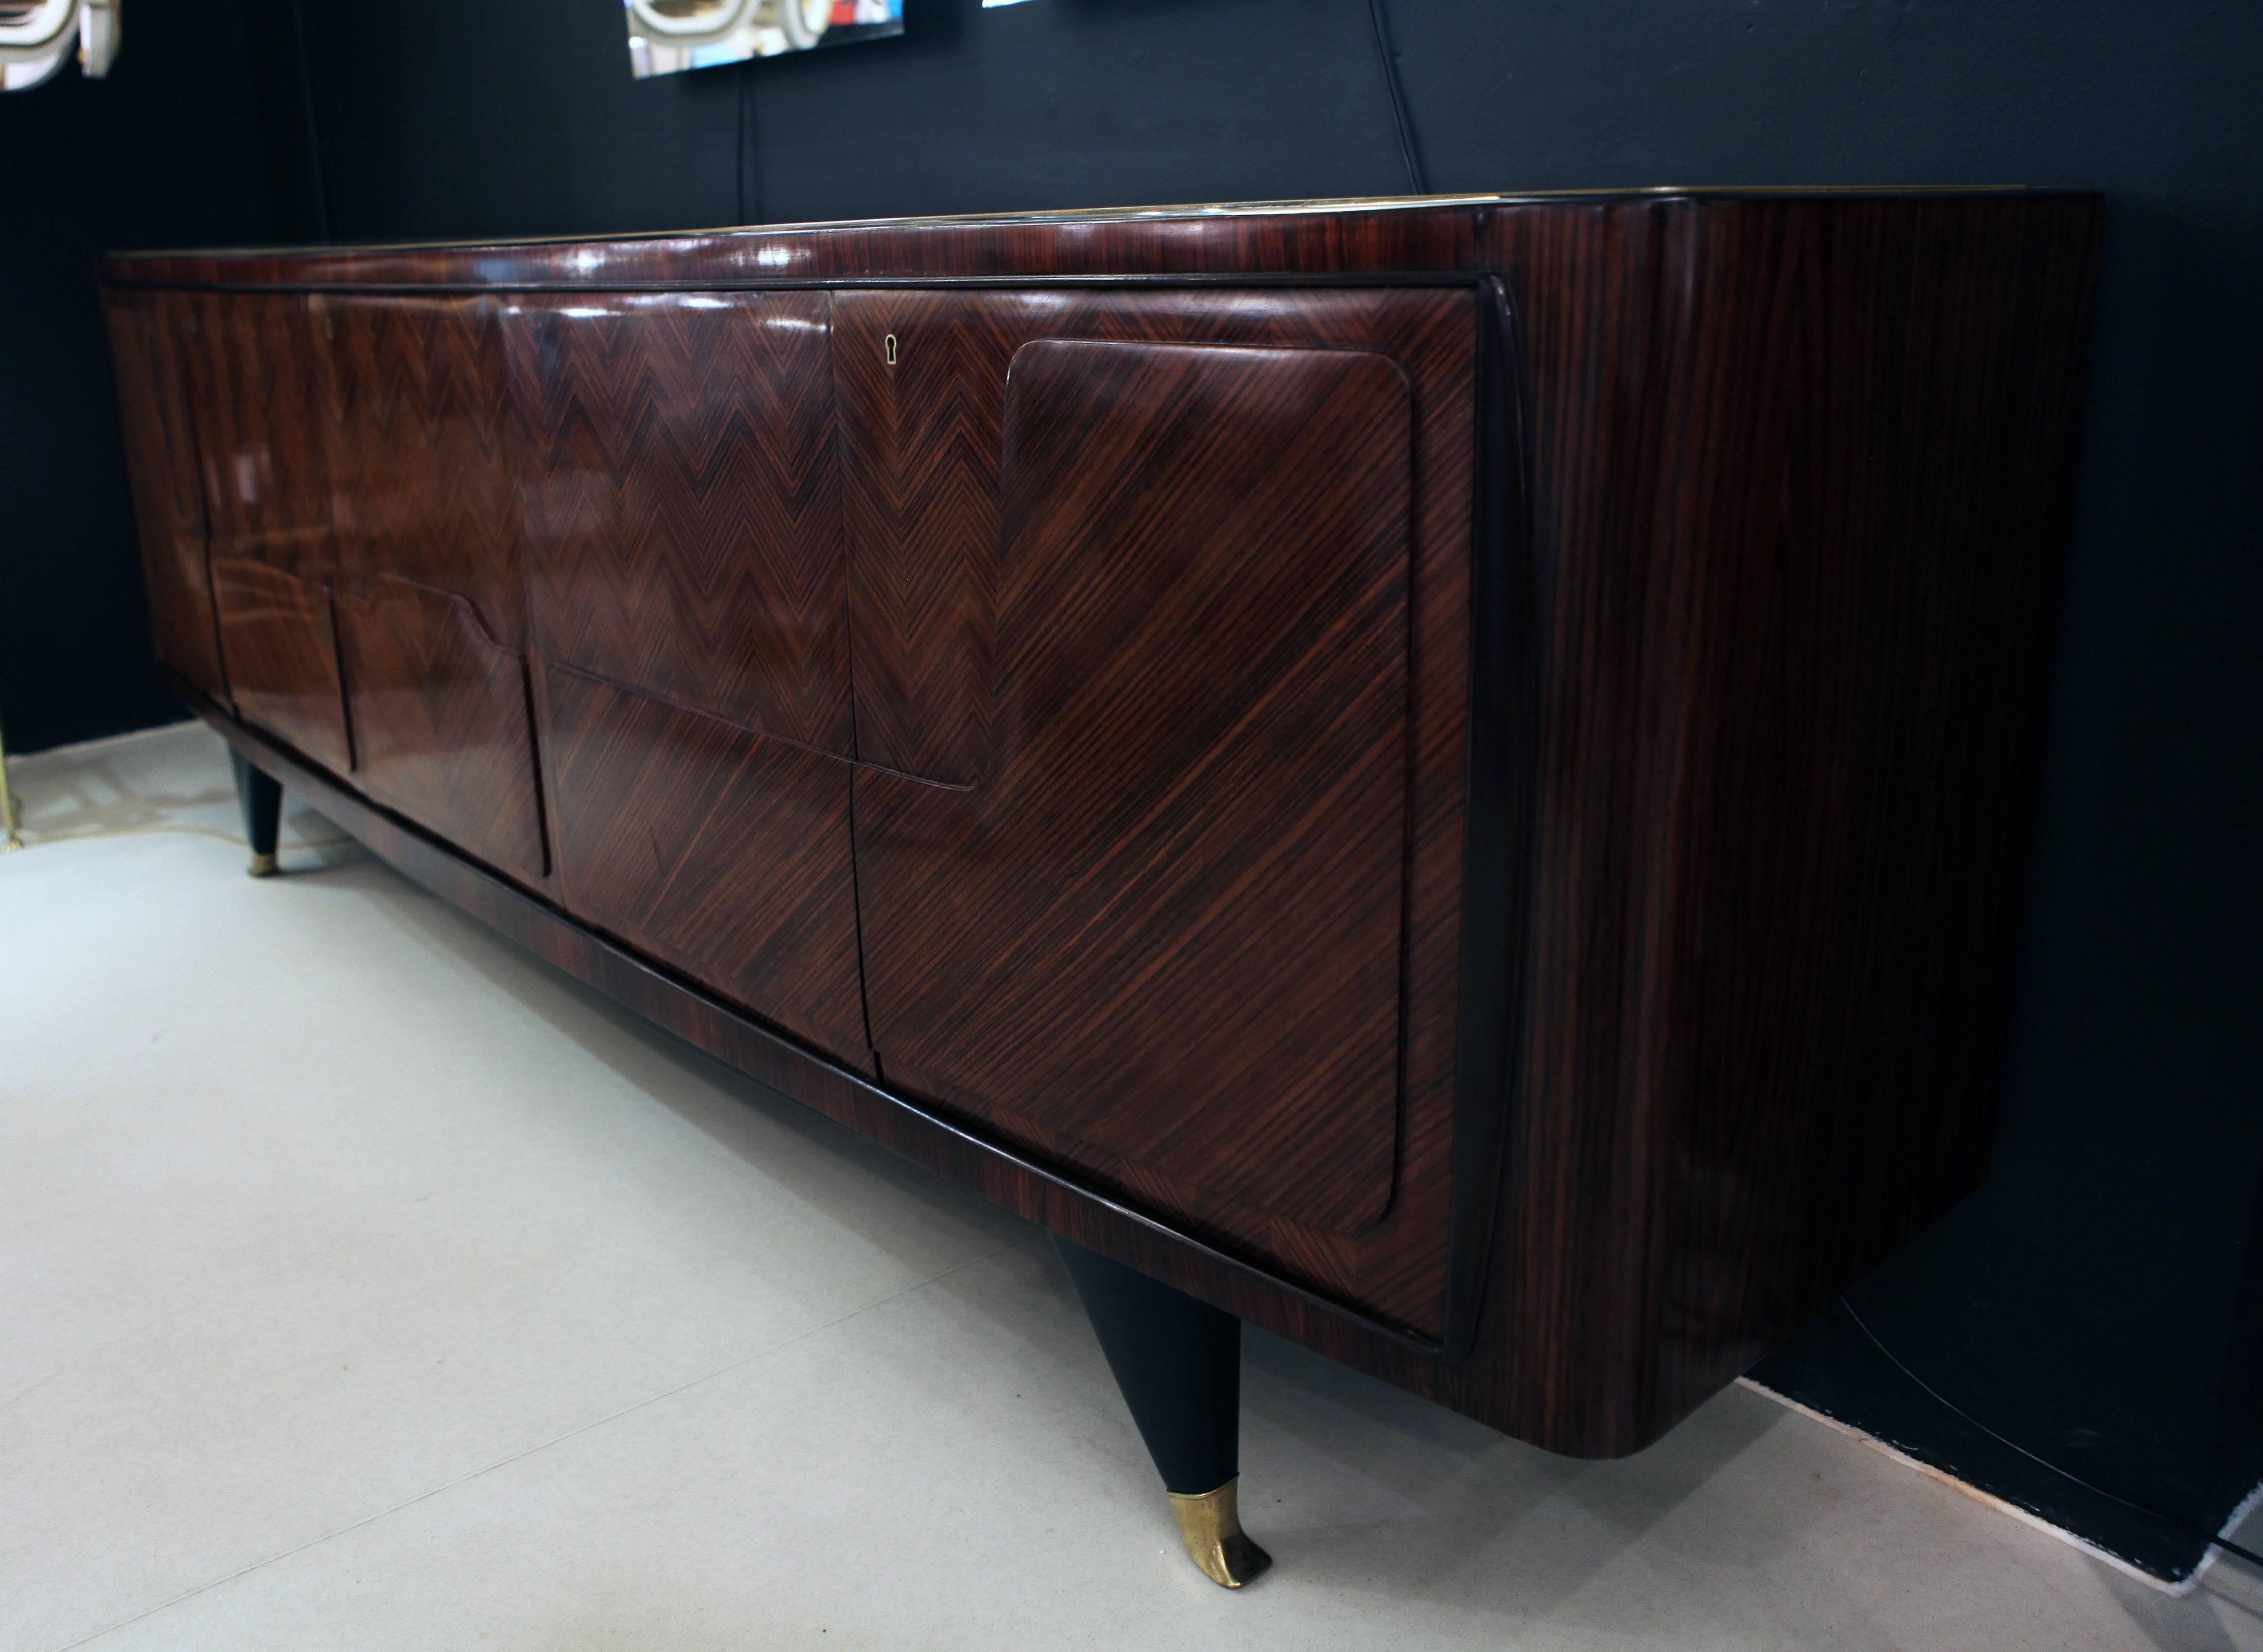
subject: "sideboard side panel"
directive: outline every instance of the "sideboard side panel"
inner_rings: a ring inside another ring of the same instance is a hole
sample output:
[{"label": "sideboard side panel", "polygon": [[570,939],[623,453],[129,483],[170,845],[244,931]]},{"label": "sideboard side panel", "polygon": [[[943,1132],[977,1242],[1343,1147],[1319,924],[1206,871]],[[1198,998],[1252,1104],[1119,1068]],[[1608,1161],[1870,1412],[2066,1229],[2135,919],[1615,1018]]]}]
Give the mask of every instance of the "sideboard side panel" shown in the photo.
[{"label": "sideboard side panel", "polygon": [[2097,233],[2096,205],[2082,198],[1957,200],[1915,204],[1724,204],[1704,213],[1692,254],[1694,312],[1671,473],[1688,479],[1658,531],[1682,549],[1669,597],[1689,627],[1673,693],[1687,711],[1672,840],[1673,933],[1658,962],[1672,1151],[1661,1166],[1652,1381],[1644,1433],[1660,1433],[1985,1179],[1999,1096],[2054,639]]},{"label": "sideboard side panel", "polygon": [[1525,1039],[1488,1327],[1465,1370],[1442,1372],[1441,1396],[1483,1387],[1510,1431],[1580,1454],[1617,1455],[1651,1441],[1977,1183],[1992,1135],[2071,448],[2096,206],[2081,197],[1665,202],[1494,213],[1487,244],[1522,303],[1531,406],[1530,514],[1542,688]]}]

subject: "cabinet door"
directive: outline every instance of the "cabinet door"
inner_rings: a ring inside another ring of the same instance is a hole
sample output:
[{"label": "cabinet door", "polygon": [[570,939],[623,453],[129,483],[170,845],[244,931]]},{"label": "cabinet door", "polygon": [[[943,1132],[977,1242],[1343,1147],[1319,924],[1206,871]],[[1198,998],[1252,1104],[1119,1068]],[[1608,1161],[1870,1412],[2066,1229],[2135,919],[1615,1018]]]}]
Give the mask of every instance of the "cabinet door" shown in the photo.
[{"label": "cabinet door", "polygon": [[575,293],[515,299],[502,321],[522,436],[514,451],[525,520],[528,616],[539,676],[562,898],[571,911],[821,1049],[866,1064],[849,833],[850,720],[836,457],[823,294]]},{"label": "cabinet door", "polygon": [[329,527],[328,393],[303,296],[205,293],[186,296],[189,379],[209,532],[213,592],[223,661],[236,711],[332,769],[351,769],[352,755],[339,674],[330,595],[336,560]]},{"label": "cabinet door", "polygon": [[330,519],[336,551],[337,631],[361,790],[478,858],[524,881],[539,881],[546,870],[519,590],[519,514],[505,450],[508,394],[493,299],[476,296],[315,295],[310,322],[328,383]]},{"label": "cabinet door", "polygon": [[194,438],[181,380],[187,320],[180,294],[129,290],[107,293],[105,305],[117,372],[122,427],[157,656],[191,683],[217,701],[228,698],[209,587],[205,508],[197,475]]},{"label": "cabinet door", "polygon": [[1466,609],[1418,638],[1418,609],[1466,602],[1452,567],[1467,558],[1471,306],[1465,294],[848,294],[839,301],[835,342],[847,435],[858,749],[855,823],[871,1028],[885,1075],[1184,1224],[1255,1248],[1287,1270],[1420,1330],[1442,1319],[1451,1109],[1451,977],[1406,945],[1414,915],[1440,916],[1441,843],[1459,855],[1458,703],[1437,715],[1418,640],[1465,668]]}]

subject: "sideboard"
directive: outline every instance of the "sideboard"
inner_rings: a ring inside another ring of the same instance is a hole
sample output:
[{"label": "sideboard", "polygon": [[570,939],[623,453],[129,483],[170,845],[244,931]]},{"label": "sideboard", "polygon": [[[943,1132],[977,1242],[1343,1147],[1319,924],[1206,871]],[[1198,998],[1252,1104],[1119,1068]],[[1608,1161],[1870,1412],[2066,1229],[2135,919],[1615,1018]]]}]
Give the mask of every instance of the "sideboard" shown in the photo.
[{"label": "sideboard", "polygon": [[288,787],[405,873],[668,1030],[1056,1234],[1199,1564],[1230,1584],[1263,1564],[1233,1511],[1239,1327],[1245,1319],[1556,1452],[1612,1456],[1648,1444],[1985,1176],[2037,771],[2100,213],[2095,197],[2063,191],[1640,191],[1258,205],[821,224],[601,240],[120,256],[102,270],[158,657],[171,685],[235,749],[257,870],[272,870],[278,787]]}]

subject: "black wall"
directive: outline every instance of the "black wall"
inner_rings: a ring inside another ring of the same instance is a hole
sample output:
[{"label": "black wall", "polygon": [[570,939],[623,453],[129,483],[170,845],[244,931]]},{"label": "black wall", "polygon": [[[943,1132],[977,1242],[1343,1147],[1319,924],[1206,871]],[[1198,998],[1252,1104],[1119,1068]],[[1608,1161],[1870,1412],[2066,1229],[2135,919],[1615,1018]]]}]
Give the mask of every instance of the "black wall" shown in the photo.
[{"label": "black wall", "polygon": [[[1994,1181],[1854,1298],[1864,1321],[1916,1374],[1983,1423],[2127,1498],[2211,1526],[2263,1468],[2263,1264],[2255,1244],[2263,1185],[2261,826],[2263,822],[2263,333],[2253,297],[2263,272],[2263,5],[2094,0],[1395,0],[1391,16],[1420,162],[1437,191],[1655,184],[2033,183],[2096,186],[2109,196],[2108,248],[2021,1016]],[[7,208],[4,277],[18,349],[0,353],[0,429],[11,479],[0,705],[28,747],[163,716],[147,680],[119,468],[86,268],[104,243],[219,242],[328,226],[343,239],[592,232],[865,215],[1405,191],[1408,184],[1365,0],[1047,0],[984,13],[974,0],[909,0],[907,39],[730,70],[632,83],[616,0],[305,0],[302,58],[287,0],[250,0],[256,25],[232,59],[201,35],[195,74],[160,39],[170,7],[128,0],[127,49],[112,82],[0,99],[11,191],[23,190],[27,146],[112,157]],[[1767,1367],[1765,1378],[2173,1571],[2198,1554],[2190,1533],[2079,1492],[1953,1418],[1833,1318]]]},{"label": "black wall", "polygon": [[182,713],[155,683],[102,316],[91,277],[96,258],[112,248],[257,241],[271,233],[271,194],[241,13],[227,0],[193,6],[127,2],[123,52],[106,80],[87,81],[73,68],[38,90],[0,96],[0,718],[12,750],[33,749],[169,720]]}]

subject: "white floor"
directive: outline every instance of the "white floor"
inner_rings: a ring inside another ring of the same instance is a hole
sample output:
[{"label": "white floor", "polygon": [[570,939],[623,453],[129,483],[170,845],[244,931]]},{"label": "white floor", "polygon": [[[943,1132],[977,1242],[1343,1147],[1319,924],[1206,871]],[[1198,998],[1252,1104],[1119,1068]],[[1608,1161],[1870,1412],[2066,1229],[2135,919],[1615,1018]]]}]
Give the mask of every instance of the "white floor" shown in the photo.
[{"label": "white floor", "polygon": [[221,746],[186,725],[17,762],[29,848],[0,860],[0,1639],[11,1652],[111,1648],[2263,1648],[2263,1580],[2227,1563],[2173,1599],[1746,1389],[1729,1390],[1646,1454],[1611,1465],[1554,1459],[1261,1334],[1251,1337],[1245,1390],[1244,1511],[1276,1569],[1240,1596],[1216,1590],[1182,1559],[1153,1475],[1043,1237],[646,1029],[416,890],[303,812],[288,819],[282,879],[249,880]]}]

